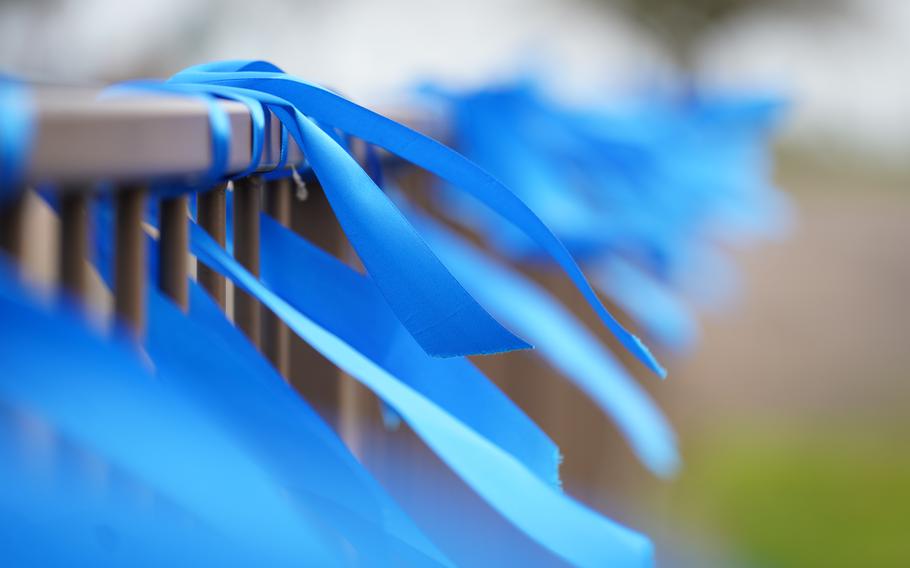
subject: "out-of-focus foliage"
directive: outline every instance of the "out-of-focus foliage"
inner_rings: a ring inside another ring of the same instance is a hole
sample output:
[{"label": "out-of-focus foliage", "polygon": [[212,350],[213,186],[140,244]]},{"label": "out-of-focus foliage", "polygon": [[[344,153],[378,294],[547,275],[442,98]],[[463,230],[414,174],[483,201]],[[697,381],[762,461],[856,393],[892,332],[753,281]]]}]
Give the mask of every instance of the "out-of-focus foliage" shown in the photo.
[{"label": "out-of-focus foliage", "polygon": [[678,510],[685,511],[687,525],[700,516],[707,520],[715,537],[734,549],[742,565],[787,568],[823,566],[830,568],[864,566],[887,567],[907,566],[909,550],[905,538],[906,514],[910,506],[910,447],[896,426],[867,426],[865,430],[841,428],[821,430],[819,425],[790,429],[734,427],[688,451],[687,467],[677,488]]},{"label": "out-of-focus foliage", "polygon": [[669,56],[683,69],[691,68],[697,47],[702,38],[715,29],[752,14],[774,10],[788,12],[794,15],[815,15],[842,7],[844,0],[597,0],[616,5],[644,30],[654,37],[666,50]]}]

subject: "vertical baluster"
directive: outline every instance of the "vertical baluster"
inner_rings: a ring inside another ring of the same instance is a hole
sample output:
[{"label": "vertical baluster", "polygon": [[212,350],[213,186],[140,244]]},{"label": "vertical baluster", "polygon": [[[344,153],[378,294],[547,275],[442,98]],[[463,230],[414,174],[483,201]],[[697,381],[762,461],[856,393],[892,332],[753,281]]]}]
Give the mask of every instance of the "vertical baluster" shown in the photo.
[{"label": "vertical baluster", "polygon": [[[290,381],[293,386],[330,423],[337,426],[339,419],[340,400],[339,371],[321,355],[295,334],[291,339],[290,358]],[[291,225],[294,231],[303,236],[324,250],[336,253],[344,248],[342,234],[331,209],[318,183],[314,180],[307,180],[307,200],[293,199],[291,211]]]},{"label": "vertical baluster", "polygon": [[[322,415],[327,421],[335,426],[339,433],[356,455],[363,449],[365,416],[376,414],[375,398],[360,383],[341,372],[303,341],[293,335],[290,348],[291,369],[289,377],[293,385]],[[294,230],[327,251],[341,257],[351,254],[342,232],[321,188],[316,180],[307,180],[308,198],[302,202],[295,199],[292,205],[292,226]]]},{"label": "vertical baluster", "polygon": [[[226,184],[220,184],[209,191],[197,194],[197,219],[200,226],[223,248],[226,244]],[[197,267],[197,279],[200,284],[223,309],[226,305],[226,281],[218,272],[198,262]]]},{"label": "vertical baluster", "polygon": [[4,251],[13,259],[21,262],[24,254],[24,233],[25,199],[24,190],[18,192],[16,196],[8,198],[0,204],[0,248]]},{"label": "vertical baluster", "polygon": [[[252,176],[234,182],[233,209],[233,236],[234,258],[254,275],[259,276],[259,233],[260,225],[259,218],[262,180],[256,176]],[[253,298],[242,290],[234,288],[234,322],[245,333],[252,343],[258,347],[261,342],[261,313],[259,303]]]},{"label": "vertical baluster", "polygon": [[87,261],[89,249],[88,198],[87,188],[79,186],[65,187],[60,199],[60,225],[59,270],[60,284],[65,291],[81,300],[85,300],[88,289],[88,268]]},{"label": "vertical baluster", "polygon": [[185,311],[189,306],[189,283],[187,275],[188,249],[188,198],[184,196],[161,199],[159,211],[159,224],[160,232],[158,244],[159,256],[159,264],[158,285],[160,289]]},{"label": "vertical baluster", "polygon": [[120,189],[116,195],[115,262],[115,312],[123,321],[129,325],[137,336],[142,336],[145,326],[145,299],[144,294],[146,261],[145,238],[142,228],[143,211],[145,200],[145,191],[143,187],[132,186]]},{"label": "vertical baluster", "polygon": [[[289,350],[290,340],[289,329],[276,315],[263,306],[262,315],[262,346],[263,352],[283,377],[288,377],[289,371]],[[280,224],[286,227],[290,225],[291,213],[292,187],[289,179],[281,179],[266,184],[263,202],[265,211]]]}]

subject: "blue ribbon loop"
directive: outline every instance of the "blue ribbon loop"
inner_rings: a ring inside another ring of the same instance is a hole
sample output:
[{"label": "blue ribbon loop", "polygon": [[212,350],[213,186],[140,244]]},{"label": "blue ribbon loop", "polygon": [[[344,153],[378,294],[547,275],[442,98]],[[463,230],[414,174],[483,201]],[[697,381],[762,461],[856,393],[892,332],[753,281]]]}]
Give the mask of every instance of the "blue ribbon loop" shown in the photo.
[{"label": "blue ribbon loop", "polygon": [[[190,68],[175,75],[170,82],[209,84],[235,87],[276,97],[275,102],[294,114],[302,114],[383,148],[437,175],[469,193],[522,230],[552,256],[569,276],[608,327],[624,345],[658,375],[664,376],[665,372],[641,341],[622,327],[602,304],[572,257],[558,239],[528,207],[501,183],[461,155],[436,141],[315,85],[279,72],[276,67],[264,62],[226,62]],[[391,300],[398,295],[389,291],[390,286],[376,279],[394,309],[397,303]],[[399,313],[403,322],[414,334],[422,330],[407,318],[408,314]],[[294,135],[303,146],[302,132]]]},{"label": "blue ribbon loop", "polygon": [[238,93],[255,97],[276,114],[304,152],[350,242],[385,298],[403,324],[426,352],[434,356],[444,357],[495,353],[531,347],[499,324],[467,293],[438,260],[387,197],[339,143],[332,128],[322,128],[282,98],[261,93],[253,89],[237,89]]}]

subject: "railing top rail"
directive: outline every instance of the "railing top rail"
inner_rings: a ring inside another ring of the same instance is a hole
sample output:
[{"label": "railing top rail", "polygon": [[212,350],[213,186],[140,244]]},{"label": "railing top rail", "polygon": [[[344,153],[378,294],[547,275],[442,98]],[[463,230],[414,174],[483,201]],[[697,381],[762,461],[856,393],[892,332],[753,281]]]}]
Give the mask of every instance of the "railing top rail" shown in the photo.
[{"label": "railing top rail", "polygon": [[[209,168],[212,158],[210,129],[207,104],[199,100],[156,94],[133,94],[129,96],[100,98],[96,89],[70,88],[39,88],[34,91],[36,129],[27,176],[30,182],[56,182],[61,185],[100,180],[124,182],[161,178],[190,176],[204,172]],[[229,115],[231,134],[227,173],[239,173],[249,166],[252,152],[252,123],[247,106],[235,101],[218,101]],[[279,120],[272,116],[261,164],[262,171],[272,169],[278,163],[280,148]],[[298,146],[290,139],[288,164],[299,163],[303,158]]]}]

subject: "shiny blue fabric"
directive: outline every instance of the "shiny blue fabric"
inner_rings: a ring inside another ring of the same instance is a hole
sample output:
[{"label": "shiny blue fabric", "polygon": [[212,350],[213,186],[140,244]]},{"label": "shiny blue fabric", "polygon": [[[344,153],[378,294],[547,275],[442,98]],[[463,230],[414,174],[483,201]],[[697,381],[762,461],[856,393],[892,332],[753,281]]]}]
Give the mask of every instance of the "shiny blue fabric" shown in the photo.
[{"label": "shiny blue fabric", "polygon": [[[270,64],[259,62],[227,62],[191,68],[176,75],[170,80],[174,82],[231,86],[267,95],[290,112],[308,117],[374,144],[434,173],[469,193],[527,234],[563,268],[604,322],[626,347],[656,373],[662,376],[666,373],[642,343],[622,327],[604,307],[568,251],[539,218],[519,199],[497,180],[453,150],[406,127],[357,105],[325,89],[279,72]],[[407,290],[399,284],[393,288],[377,279],[377,283],[395,309],[397,302],[392,300],[399,294],[407,296]],[[405,313],[402,322],[414,333],[415,329]],[[301,133],[296,135],[298,144],[305,145]],[[453,312],[440,307],[439,315]],[[471,350],[463,350],[461,354],[469,354]],[[288,116],[285,125],[293,120]],[[416,274],[417,265],[411,264]]]},{"label": "shiny blue fabric", "polygon": [[609,297],[646,331],[656,343],[671,351],[678,353],[686,353],[691,351],[696,343],[700,334],[693,309],[663,281],[655,278],[630,262],[618,256],[607,256],[601,260],[593,261],[589,270],[595,285]]},{"label": "shiny blue fabric", "polygon": [[394,316],[369,277],[360,274],[283,227],[264,214],[261,218],[261,281],[297,310],[343,340],[390,374],[517,459],[547,483],[558,487],[559,450],[556,445],[515,405],[466,358],[439,359],[427,356]]},{"label": "shiny blue fabric", "polygon": [[675,435],[666,418],[649,396],[613,356],[583,324],[551,294],[516,271],[496,262],[461,238],[411,207],[401,207],[425,236],[431,247],[474,295],[499,318],[524,336],[532,339],[536,345],[535,352],[552,364],[613,419],[640,460],[656,475],[666,478],[674,473],[680,464]]},{"label": "shiny blue fabric", "polygon": [[150,292],[149,317],[146,345],[156,369],[156,377],[182,393],[227,430],[248,451],[295,502],[309,511],[325,526],[332,527],[353,549],[347,553],[346,562],[366,566],[441,566],[450,565],[369,477],[336,437],[305,402],[301,400],[228,321],[201,289],[193,285],[191,314],[187,315],[154,290]]},{"label": "shiny blue fabric", "polygon": [[[210,524],[201,522],[192,512],[165,498],[143,479],[121,469],[96,453],[95,448],[69,438],[32,408],[24,408],[4,397],[0,410],[0,502],[4,503],[0,521],[0,554],[7,566],[66,566],[71,565],[152,567],[190,563],[196,565],[241,566],[255,562],[258,558],[249,545],[234,542],[225,544],[225,537]],[[29,380],[30,374],[19,374],[18,379]]]},{"label": "shiny blue fabric", "polygon": [[277,315],[298,335],[342,370],[362,383],[395,409],[425,443],[482,498],[518,528],[553,553],[579,566],[645,567],[653,564],[653,549],[648,539],[597,514],[546,483],[514,457],[455,418],[432,401],[392,375],[339,337],[298,311],[239,265],[198,226],[191,225],[192,249],[197,258],[232,280],[238,287],[253,296]]},{"label": "shiny blue fabric", "polygon": [[[692,348],[699,332],[696,318],[686,302],[721,304],[725,295],[711,297],[710,284],[716,277],[695,259],[719,254],[718,243],[741,243],[781,232],[789,216],[785,199],[773,188],[767,170],[767,137],[783,105],[779,99],[751,95],[731,97],[696,91],[685,97],[653,93],[639,94],[634,101],[577,103],[571,106],[551,98],[542,84],[530,78],[521,81],[468,92],[452,93],[429,87],[424,89],[448,116],[454,147],[501,179],[544,220],[584,265],[596,287],[626,312],[646,337],[668,351],[683,353]],[[441,211],[478,232],[512,258],[529,263],[549,261],[547,251],[518,231],[508,230],[481,207],[446,190]]]},{"label": "shiny blue fabric", "polygon": [[[237,92],[258,98],[280,118],[306,156],[350,242],[386,299],[401,321],[427,353],[441,357],[494,353],[530,347],[526,343],[506,330],[477,304],[434,256],[396,208],[342,146],[331,124],[316,124],[320,117],[307,117],[281,97],[241,87]],[[170,81],[177,84],[189,83],[178,76]]]},{"label": "shiny blue fabric", "polygon": [[[76,518],[46,532],[40,526],[7,524],[3,533],[15,535],[21,529],[26,537],[20,542],[26,546],[41,534],[62,537],[43,552],[61,563],[81,552],[103,564],[132,563],[144,564],[152,558],[197,558],[241,565],[254,560],[272,565],[300,564],[335,565],[344,561],[344,543],[311,512],[290,501],[266,470],[226,431],[175,390],[153,378],[132,347],[118,340],[101,340],[83,325],[77,312],[64,307],[42,308],[18,289],[5,265],[0,280],[0,395],[3,409],[18,408],[39,417],[69,442],[83,448],[147,487],[185,519],[180,528],[200,541],[176,535],[168,524],[155,528],[151,522],[163,517],[152,508],[128,515],[130,504],[97,504],[97,500],[73,495],[56,507],[43,487],[25,487],[33,498],[25,502],[16,497],[4,502],[4,512],[13,507],[34,508],[18,515],[40,525],[72,508],[104,517],[109,541],[122,531],[127,543],[136,541],[137,549],[106,550],[92,532],[81,533],[85,521]],[[27,550],[17,550],[18,541],[5,539],[1,547],[13,550],[12,557],[29,555]],[[75,482],[77,472],[62,472],[67,482]],[[14,474],[18,465],[3,463],[0,467]],[[140,534],[139,528],[150,530],[148,535]]]},{"label": "shiny blue fabric", "polygon": [[[348,562],[369,566],[401,565],[414,566],[437,566],[450,564],[420,532],[354,458],[340,440],[304,400],[293,391],[197,284],[190,282],[190,311],[186,315],[156,290],[157,248],[149,241],[148,325],[145,344],[155,368],[156,379],[174,390],[228,432],[275,478],[283,490],[350,542],[354,550],[346,553]],[[96,263],[107,284],[112,285],[113,221],[108,203],[94,209],[98,227],[96,234]]]},{"label": "shiny blue fabric", "polygon": [[307,156],[344,231],[370,275],[403,324],[428,353],[445,357],[498,352],[529,347],[525,343],[507,331],[492,318],[470,297],[439,261],[388,198],[349,155],[309,119],[298,116],[299,143]]},{"label": "shiny blue fabric", "polygon": [[[446,463],[506,519],[555,554],[583,565],[597,565],[595,559],[615,558],[620,565],[647,566],[650,549],[646,539],[592,513],[554,489],[558,456],[554,445],[468,362],[462,359],[439,360],[426,356],[400,325],[367,279],[266,218],[262,217],[263,273],[271,285],[307,308],[315,321],[307,327],[306,318],[243,270],[195,224],[191,225],[192,249],[199,259],[225,273],[286,321],[299,334],[343,370],[362,381],[395,409]],[[191,399],[212,408],[228,405],[221,413],[241,434],[252,435],[263,427],[245,424],[243,404],[257,400],[253,390],[232,397],[225,382],[243,369],[227,354],[199,343],[206,333],[183,322],[160,323],[157,319],[173,309],[153,298],[150,313],[149,350],[165,380],[168,374],[167,361],[199,362],[200,368],[182,375],[183,385],[196,393]],[[210,328],[221,316],[216,308],[194,296],[190,315],[201,307],[207,314],[202,324]],[[293,458],[275,450],[271,468],[272,472],[295,471]],[[256,438],[269,454],[279,434],[264,434]],[[576,530],[594,539],[590,544],[572,543],[571,536]],[[241,339],[230,348],[239,353],[253,349]],[[345,343],[332,342],[321,326],[340,337]],[[286,258],[295,258],[300,270],[288,267]],[[504,471],[500,475],[484,475],[488,468]],[[100,258],[100,266],[109,266],[109,258]],[[224,379],[214,383],[208,378],[214,374]],[[307,484],[308,492],[320,491],[315,485]]]},{"label": "shiny blue fabric", "polygon": [[21,190],[26,168],[29,158],[29,149],[32,141],[34,125],[32,104],[27,89],[17,81],[0,77],[0,202],[8,198],[13,192]]}]

